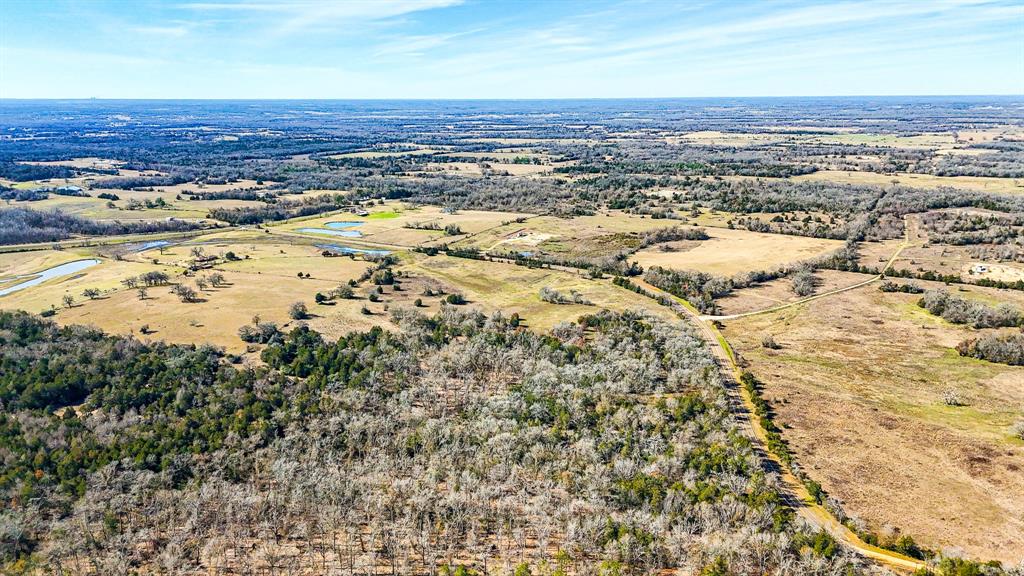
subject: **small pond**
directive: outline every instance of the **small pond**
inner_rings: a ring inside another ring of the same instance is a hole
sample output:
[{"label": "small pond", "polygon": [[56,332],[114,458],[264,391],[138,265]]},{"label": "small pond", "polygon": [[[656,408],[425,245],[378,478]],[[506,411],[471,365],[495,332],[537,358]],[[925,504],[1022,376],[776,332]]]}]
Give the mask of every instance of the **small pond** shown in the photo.
[{"label": "small pond", "polygon": [[390,254],[390,251],[384,250],[376,250],[356,248],[334,244],[323,244],[321,245],[317,245],[318,248],[345,254],[363,254],[375,256],[382,256]]},{"label": "small pond", "polygon": [[358,237],[362,236],[361,232],[349,229],[363,224],[363,222],[347,221],[332,221],[324,224],[324,228],[299,228],[298,232],[347,237]]},{"label": "small pond", "polygon": [[87,259],[69,262],[56,266],[50,268],[37,273],[21,276],[26,280],[0,290],[0,296],[4,296],[20,290],[34,286],[55,278],[75,273],[100,263],[99,259]]}]

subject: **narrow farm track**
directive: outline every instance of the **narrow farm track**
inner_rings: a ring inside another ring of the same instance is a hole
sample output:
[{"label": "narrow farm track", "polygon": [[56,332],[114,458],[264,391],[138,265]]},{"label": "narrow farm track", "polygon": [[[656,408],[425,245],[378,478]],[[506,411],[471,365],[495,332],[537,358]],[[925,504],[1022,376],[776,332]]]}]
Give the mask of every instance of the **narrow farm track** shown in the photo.
[{"label": "narrow farm track", "polygon": [[900,571],[912,572],[925,567],[925,562],[865,543],[852,531],[836,519],[832,513],[816,502],[802,482],[772,453],[767,448],[767,439],[759,418],[754,411],[754,405],[749,393],[739,383],[741,370],[727,341],[713,323],[700,315],[689,303],[642,280],[633,280],[637,284],[655,295],[662,295],[680,304],[690,322],[708,343],[715,357],[723,368],[730,368],[722,374],[728,379],[727,388],[734,396],[735,415],[746,428],[748,436],[755,440],[761,455],[780,476],[790,492],[788,500],[800,517],[817,527],[825,530],[843,544],[866,558]]},{"label": "narrow farm track", "polygon": [[862,287],[884,278],[885,274],[904,250],[911,245],[907,217],[904,217],[904,240],[887,262],[879,274],[873,276],[866,280],[854,284],[818,294],[792,302],[787,303],[760,310],[750,312],[728,315],[699,315],[699,319],[707,321],[729,320],[742,318],[779,311],[809,302]]}]

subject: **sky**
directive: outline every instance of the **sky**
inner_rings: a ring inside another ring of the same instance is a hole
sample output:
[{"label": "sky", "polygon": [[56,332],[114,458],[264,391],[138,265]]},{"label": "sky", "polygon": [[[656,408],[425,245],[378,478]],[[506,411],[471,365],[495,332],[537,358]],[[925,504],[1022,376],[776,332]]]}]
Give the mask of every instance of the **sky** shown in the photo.
[{"label": "sky", "polygon": [[387,0],[0,0],[0,98],[583,98],[759,96],[1024,94],[1024,0],[748,1],[591,0],[587,1]]}]

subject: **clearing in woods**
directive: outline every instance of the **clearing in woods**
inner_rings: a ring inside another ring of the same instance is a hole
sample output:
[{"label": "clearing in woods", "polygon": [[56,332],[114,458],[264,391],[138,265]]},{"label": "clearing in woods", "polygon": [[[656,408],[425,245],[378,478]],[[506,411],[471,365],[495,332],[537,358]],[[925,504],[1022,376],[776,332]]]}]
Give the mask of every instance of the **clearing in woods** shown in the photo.
[{"label": "clearing in woods", "polygon": [[741,272],[776,269],[781,266],[811,259],[842,247],[842,241],[807,237],[760,233],[741,230],[708,227],[706,231],[710,239],[701,241],[682,241],[653,246],[637,252],[633,258],[645,267],[658,266],[680,270],[697,270],[719,275],[728,276]]}]

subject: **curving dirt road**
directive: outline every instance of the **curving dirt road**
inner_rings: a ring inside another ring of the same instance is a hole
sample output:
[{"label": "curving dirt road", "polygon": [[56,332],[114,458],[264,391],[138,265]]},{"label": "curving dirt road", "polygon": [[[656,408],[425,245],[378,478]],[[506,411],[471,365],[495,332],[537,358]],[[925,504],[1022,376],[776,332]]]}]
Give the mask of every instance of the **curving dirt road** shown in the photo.
[{"label": "curving dirt road", "polygon": [[[799,516],[818,528],[825,530],[844,545],[865,557],[893,569],[910,572],[926,567],[926,563],[906,556],[865,543],[823,506],[817,503],[804,486],[773,453],[766,449],[767,439],[749,393],[739,383],[741,370],[727,341],[714,324],[684,300],[657,288],[641,279],[632,281],[654,294],[666,296],[680,305],[686,316],[708,343],[715,357],[723,368],[728,368],[722,375],[729,380],[727,388],[733,396],[736,417],[745,426],[748,436],[755,440],[762,458],[766,459],[780,476],[791,494],[789,501]],[[858,286],[851,286],[838,291],[853,289]],[[869,282],[879,279],[874,276]],[[896,258],[896,253],[890,263]]]}]

